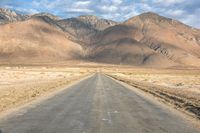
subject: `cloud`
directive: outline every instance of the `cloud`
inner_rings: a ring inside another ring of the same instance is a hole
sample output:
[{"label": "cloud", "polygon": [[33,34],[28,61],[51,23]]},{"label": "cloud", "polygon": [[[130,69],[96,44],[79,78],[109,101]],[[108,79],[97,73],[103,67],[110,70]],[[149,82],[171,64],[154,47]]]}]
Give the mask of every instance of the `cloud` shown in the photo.
[{"label": "cloud", "polygon": [[30,13],[45,12],[49,12],[62,17],[65,18],[71,17],[75,17],[81,15],[86,15],[90,14],[115,20],[116,21],[124,21],[136,15],[146,12],[151,11],[170,18],[176,19],[185,23],[189,25],[194,26],[200,28],[200,21],[199,17],[200,7],[200,0],[28,0],[30,1],[24,0],[0,0],[0,7],[6,7],[11,9],[20,10],[20,12]]},{"label": "cloud", "polygon": [[117,13],[113,14],[102,14],[101,17],[107,19],[111,19],[112,20],[117,18],[121,16],[121,14],[120,13]]},{"label": "cloud", "polygon": [[31,14],[35,14],[41,12],[35,9],[28,9],[20,8],[15,9],[20,12]]},{"label": "cloud", "polygon": [[154,0],[154,3],[160,4],[165,6],[169,6],[173,4],[177,4],[182,3],[187,0]]},{"label": "cloud", "polygon": [[95,11],[88,9],[86,9],[82,8],[84,9],[78,8],[70,8],[66,9],[66,12],[72,12],[77,13],[75,12],[86,13],[93,13]]},{"label": "cloud", "polygon": [[166,10],[165,14],[169,14],[170,16],[177,17],[183,16],[187,13],[185,11],[180,9],[174,10],[171,9],[167,11]]},{"label": "cloud", "polygon": [[117,5],[123,4],[121,3],[124,1],[120,0],[111,0],[112,2],[112,4]]},{"label": "cloud", "polygon": [[112,5],[108,6],[104,5],[105,6],[100,6],[99,8],[101,12],[109,13],[116,12],[118,8],[117,6]]},{"label": "cloud", "polygon": [[88,0],[86,1],[77,1],[71,4],[71,6],[66,5],[66,2],[62,2],[64,3],[62,4],[68,8],[63,8],[64,10],[65,11],[69,13],[71,12],[72,13],[92,13],[95,11],[89,8],[89,7],[91,3],[92,2]]},{"label": "cloud", "polygon": [[78,1],[74,3],[74,6],[77,7],[86,7],[90,5],[91,3],[91,1]]}]

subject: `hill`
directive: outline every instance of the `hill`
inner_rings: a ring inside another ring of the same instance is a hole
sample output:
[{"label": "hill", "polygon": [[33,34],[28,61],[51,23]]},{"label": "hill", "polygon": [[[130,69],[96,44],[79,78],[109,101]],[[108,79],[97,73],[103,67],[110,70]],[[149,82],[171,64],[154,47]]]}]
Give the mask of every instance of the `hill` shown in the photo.
[{"label": "hill", "polygon": [[57,28],[50,23],[49,23],[51,19],[49,17],[49,21],[45,21],[47,20],[43,18],[32,18],[25,21],[17,22],[12,23],[4,25],[0,25],[0,60],[1,62],[5,62],[16,63],[16,62],[27,63],[38,62],[43,63],[55,61],[62,61],[75,60],[81,58],[82,51],[82,47],[78,44],[71,41],[67,39],[65,33],[61,30]]},{"label": "hill", "polygon": [[21,62],[31,63],[34,62],[41,62],[39,63],[62,61],[66,62],[71,61],[90,61],[98,63],[120,64],[136,66],[159,67],[174,67],[185,66],[200,67],[200,30],[186,25],[176,20],[170,19],[151,12],[144,13],[129,19],[124,22],[120,23],[96,17],[91,15],[74,18],[62,19],[52,14],[46,13],[42,13],[31,15],[25,15],[14,12],[7,9],[1,9],[0,12],[1,17],[0,34],[0,62],[12,62],[10,63]]},{"label": "hill", "polygon": [[29,17],[28,15],[20,14],[14,11],[4,8],[0,8],[0,24],[3,24],[13,22],[20,21],[24,20]]},{"label": "hill", "polygon": [[[111,63],[124,64],[143,65],[164,66],[172,66],[176,64],[187,66],[200,66],[200,31],[197,29],[188,26],[178,21],[160,16],[157,14],[149,12],[139,15],[128,20],[121,24],[110,27],[99,33],[95,36],[96,44],[93,49],[90,48],[94,56],[92,57],[95,59],[101,58],[101,61],[107,60],[107,57],[117,57],[121,60],[110,62]],[[130,58],[135,61],[127,61],[126,57]],[[135,49],[136,43],[140,50]],[[116,46],[120,47],[120,51]],[[96,53],[97,57],[94,57]],[[98,49],[98,51],[94,51]]]}]

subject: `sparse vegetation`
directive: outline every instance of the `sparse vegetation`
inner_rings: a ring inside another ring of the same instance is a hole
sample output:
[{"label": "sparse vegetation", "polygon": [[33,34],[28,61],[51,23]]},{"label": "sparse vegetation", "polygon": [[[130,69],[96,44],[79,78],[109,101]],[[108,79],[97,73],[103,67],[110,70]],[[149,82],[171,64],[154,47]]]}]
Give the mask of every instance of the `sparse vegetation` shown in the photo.
[{"label": "sparse vegetation", "polygon": [[87,70],[88,69],[72,68],[35,68],[30,67],[26,68],[10,67],[8,68],[0,68],[1,69],[0,74],[0,113],[9,109],[29,102],[37,98],[45,95],[58,89],[60,89],[66,85],[89,74]]}]

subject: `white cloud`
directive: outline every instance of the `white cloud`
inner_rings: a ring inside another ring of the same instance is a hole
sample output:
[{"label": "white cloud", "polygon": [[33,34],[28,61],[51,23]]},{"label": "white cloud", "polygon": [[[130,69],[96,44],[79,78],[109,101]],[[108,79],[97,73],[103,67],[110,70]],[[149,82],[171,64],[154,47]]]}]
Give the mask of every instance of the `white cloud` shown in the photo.
[{"label": "white cloud", "polygon": [[112,12],[116,12],[118,8],[117,6],[112,5],[108,6],[104,5],[105,6],[100,6],[99,9],[103,12],[109,13]]},{"label": "white cloud", "polygon": [[120,0],[111,0],[112,2],[112,4],[117,5],[123,4],[121,3],[124,1]]},{"label": "white cloud", "polygon": [[66,6],[64,10],[68,12],[79,13],[92,13],[95,11],[89,8],[89,7],[91,3],[92,2],[88,0],[86,1],[80,1],[72,2],[71,6],[65,5]]},{"label": "white cloud", "polygon": [[180,9],[174,10],[171,9],[165,12],[165,14],[167,14],[171,16],[176,17],[183,16],[186,12],[185,11]]},{"label": "white cloud", "polygon": [[175,4],[181,3],[187,0],[154,0],[154,3],[161,4],[165,6],[167,6]]},{"label": "white cloud", "polygon": [[110,19],[111,20],[116,19],[122,15],[119,13],[111,13],[109,14],[102,14],[101,17],[106,19]]},{"label": "white cloud", "polygon": [[91,3],[91,1],[78,1],[76,2],[75,2],[73,6],[76,7],[88,7]]},{"label": "white cloud", "polygon": [[83,9],[79,8],[69,8],[65,10],[68,12],[72,12],[77,13],[75,12],[86,13],[93,13],[95,11],[88,9],[81,8]]},{"label": "white cloud", "polygon": [[35,9],[31,9],[19,8],[14,9],[17,10],[17,11],[26,13],[30,14],[34,14],[39,13],[39,11]]},{"label": "white cloud", "polygon": [[10,5],[4,5],[3,8],[14,9],[14,7]]}]

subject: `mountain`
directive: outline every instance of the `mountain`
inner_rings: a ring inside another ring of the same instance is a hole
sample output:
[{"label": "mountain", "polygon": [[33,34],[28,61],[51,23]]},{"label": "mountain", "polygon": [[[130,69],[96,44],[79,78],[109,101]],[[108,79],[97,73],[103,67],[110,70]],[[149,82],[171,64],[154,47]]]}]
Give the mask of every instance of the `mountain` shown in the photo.
[{"label": "mountain", "polygon": [[31,15],[31,17],[38,17],[36,16],[43,17],[47,17],[51,19],[57,21],[55,20],[60,20],[61,18],[52,14],[43,12],[44,13],[40,13]]},{"label": "mountain", "polygon": [[[90,51],[94,54],[91,54],[94,60],[99,60],[102,62],[107,62],[119,64],[127,64],[147,66],[151,65],[159,67],[165,66],[166,67],[175,65],[179,64],[180,65],[195,66],[200,67],[200,30],[190,27],[178,21],[160,16],[157,14],[149,12],[131,18],[123,23],[110,27],[99,33],[95,37],[96,43]],[[108,57],[111,57],[110,61],[107,61]],[[114,57],[118,57],[119,58],[115,60]]]},{"label": "mountain", "polygon": [[154,13],[148,12],[130,19],[123,23],[127,26],[137,28],[137,30],[135,30],[135,34],[137,34],[133,37],[138,41],[145,44],[150,48],[156,52],[161,54],[174,62],[187,65],[199,66],[200,64],[200,30],[190,27],[178,21],[160,16],[159,15]]},{"label": "mountain", "polygon": [[57,21],[58,25],[66,32],[70,34],[70,38],[74,41],[75,41],[83,45],[90,44],[93,42],[92,39],[94,35],[98,33],[98,32],[106,29],[107,28],[118,24],[118,23],[111,20],[102,19],[98,18],[95,16],[90,15],[86,15],[84,16],[80,16],[77,18],[72,18],[60,20]]},{"label": "mountain", "polygon": [[3,24],[12,22],[26,20],[24,19],[28,18],[28,15],[25,15],[17,13],[14,11],[8,9],[2,8],[0,8],[0,24]]},{"label": "mountain", "polygon": [[99,30],[97,31],[104,30],[107,28],[118,24],[119,23],[111,20],[110,20],[99,18],[95,16],[91,15],[81,15],[83,16],[79,16],[78,19],[87,25],[94,29]]},{"label": "mountain", "polygon": [[[129,19],[121,23],[118,23],[113,21],[100,18],[91,15],[74,18],[62,19],[54,15],[47,13],[42,13],[31,15],[24,15],[18,14],[7,9],[2,9],[1,16],[10,16],[10,19],[4,19],[7,17],[1,17],[1,22],[5,23],[0,26],[0,62],[9,62],[13,63],[18,62],[24,62],[28,63],[39,62],[41,63],[46,62],[57,62],[62,61],[66,62],[71,61],[88,61],[113,64],[154,67],[174,67],[185,66],[200,67],[200,30],[193,28],[173,19],[167,18],[151,12],[144,13]],[[6,15],[8,14],[14,14],[12,15]]]},{"label": "mountain", "polygon": [[61,30],[55,27],[50,23],[47,23],[50,21],[47,21],[41,18],[31,18],[29,19],[24,21],[11,23],[9,24],[4,25],[0,25],[0,62],[13,63],[42,63],[62,61],[77,60],[82,57],[82,48],[80,45],[73,42],[66,38],[66,37],[65,33]]}]

